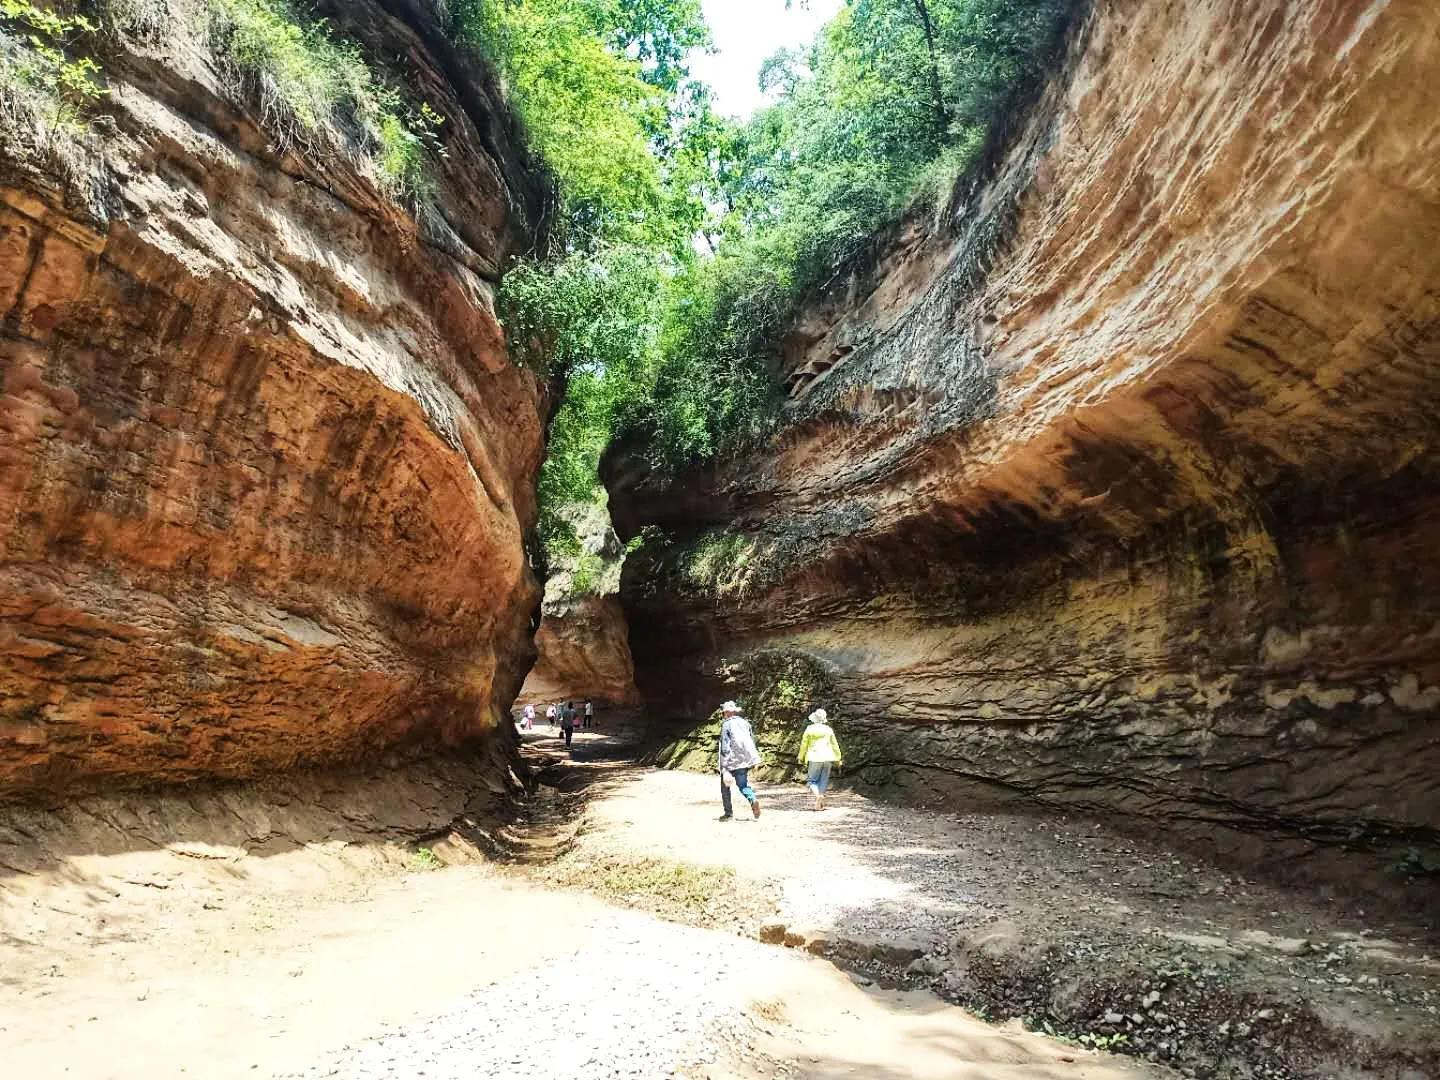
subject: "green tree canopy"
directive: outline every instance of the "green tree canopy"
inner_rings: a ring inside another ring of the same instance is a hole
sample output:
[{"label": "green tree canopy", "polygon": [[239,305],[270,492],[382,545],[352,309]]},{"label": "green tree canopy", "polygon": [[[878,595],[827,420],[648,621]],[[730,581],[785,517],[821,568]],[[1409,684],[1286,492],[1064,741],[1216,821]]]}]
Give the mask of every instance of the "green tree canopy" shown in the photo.
[{"label": "green tree canopy", "polygon": [[[556,173],[564,196],[563,244],[549,261],[513,268],[502,287],[502,314],[517,358],[548,371],[566,390],[541,483],[543,505],[602,497],[596,472],[601,452],[617,434],[642,448],[656,468],[675,469],[730,451],[767,433],[780,401],[768,362],[787,318],[803,295],[827,282],[923,192],[950,189],[1024,90],[1037,83],[1057,46],[1072,0],[849,0],[808,48],[779,53],[765,64],[760,79],[774,102],[741,125],[715,115],[707,89],[690,78],[685,58],[708,41],[697,0],[463,0],[457,20],[464,34],[495,57],[535,145]],[[564,522],[547,509],[541,528],[557,551],[568,544]]]}]

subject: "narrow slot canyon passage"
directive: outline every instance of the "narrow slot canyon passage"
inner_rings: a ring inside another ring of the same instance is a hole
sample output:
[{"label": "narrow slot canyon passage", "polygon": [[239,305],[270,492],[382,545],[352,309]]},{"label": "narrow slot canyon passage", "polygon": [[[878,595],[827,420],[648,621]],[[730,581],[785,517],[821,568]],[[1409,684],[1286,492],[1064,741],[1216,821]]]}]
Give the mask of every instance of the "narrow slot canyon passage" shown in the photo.
[{"label": "narrow slot canyon passage", "polygon": [[502,1080],[1430,1080],[1440,1073],[1440,6],[1430,0],[71,0],[0,1],[0,1078]]},{"label": "narrow slot canyon passage", "polygon": [[820,814],[800,785],[758,783],[762,814],[719,824],[716,775],[634,765],[634,734],[604,709],[566,753],[559,730],[542,723],[522,736],[522,760],[540,785],[501,814],[477,811],[472,761],[396,763],[376,774],[297,776],[262,786],[130,801],[109,796],[6,815],[4,1033],[8,1065],[20,1076],[597,1076],[1164,1077],[1187,1071],[1099,1052],[1072,1026],[1098,1008],[1140,1044],[1189,1046],[1189,1061],[1242,1062],[1257,1075],[1300,1075],[1301,1063],[1415,1054],[1440,990],[1432,926],[1362,908],[1351,898],[1300,895],[1090,820],[1044,814],[908,809],[840,789]]}]

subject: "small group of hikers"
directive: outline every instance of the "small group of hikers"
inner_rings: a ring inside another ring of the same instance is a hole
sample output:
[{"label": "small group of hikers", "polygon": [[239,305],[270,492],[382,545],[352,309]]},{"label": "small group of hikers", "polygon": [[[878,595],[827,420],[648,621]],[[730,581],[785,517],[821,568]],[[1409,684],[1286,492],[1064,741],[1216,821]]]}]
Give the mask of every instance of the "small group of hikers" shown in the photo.
[{"label": "small group of hikers", "polygon": [[[595,712],[593,702],[588,699],[581,704],[572,700],[561,703],[551,703],[547,705],[545,714],[547,722],[552,729],[557,729],[563,735],[566,748],[571,748],[574,731],[578,728],[589,728],[594,726]],[[534,703],[527,703],[522,710],[521,724],[522,730],[533,730],[536,711]]]},{"label": "small group of hikers", "polygon": [[[754,819],[762,816],[759,797],[749,783],[749,771],[762,762],[749,724],[736,701],[727,701],[721,706],[722,720],[718,744],[718,759],[721,782],[722,821],[733,820],[732,787],[748,802]],[[813,809],[818,812],[824,809],[832,769],[842,764],[843,756],[825,709],[816,709],[810,715],[799,745],[798,761],[807,769],[807,785],[813,797]]]}]

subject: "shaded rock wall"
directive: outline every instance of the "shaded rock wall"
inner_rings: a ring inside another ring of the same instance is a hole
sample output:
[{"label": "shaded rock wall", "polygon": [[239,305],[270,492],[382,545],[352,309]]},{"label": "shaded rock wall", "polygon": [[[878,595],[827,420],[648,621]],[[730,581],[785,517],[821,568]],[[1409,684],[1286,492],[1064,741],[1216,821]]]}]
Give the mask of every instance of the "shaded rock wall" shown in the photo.
[{"label": "shaded rock wall", "polygon": [[625,553],[604,506],[576,505],[564,514],[574,527],[580,543],[579,553],[552,566],[547,580],[540,624],[535,639],[537,659],[523,686],[515,707],[516,713],[526,703],[535,703],[542,714],[545,704],[567,700],[592,700],[597,706],[618,708],[630,714],[640,704],[628,639],[628,626],[618,593]]},{"label": "shaded rock wall", "polygon": [[39,130],[5,132],[0,219],[0,798],[94,785],[225,776],[360,756],[397,742],[458,742],[496,727],[531,660],[530,618],[540,596],[523,551],[542,448],[543,387],[508,363],[491,301],[502,260],[541,229],[547,186],[515,148],[512,121],[487,70],[449,48],[431,3],[366,0],[325,9],[441,114],[447,156],[436,163],[433,191],[412,212],[384,195],[361,159],[334,146],[285,153],[180,11],[153,39],[109,40],[104,57],[110,95],[94,134],[54,155]]},{"label": "shaded rock wall", "polygon": [[606,466],[621,535],[653,522],[670,535],[633,558],[623,588],[640,686],[667,733],[683,732],[776,651],[814,657],[832,674],[827,700],[862,781],[915,799],[1013,799],[1317,840],[1428,845],[1440,840],[1440,426],[1440,9],[1421,3],[1109,0],[1082,20],[1064,69],[984,182],[958,193],[939,225],[916,216],[878,241],[874,258],[799,313],[781,362],[790,398],[783,427],[762,451],[665,485],[619,453]]}]

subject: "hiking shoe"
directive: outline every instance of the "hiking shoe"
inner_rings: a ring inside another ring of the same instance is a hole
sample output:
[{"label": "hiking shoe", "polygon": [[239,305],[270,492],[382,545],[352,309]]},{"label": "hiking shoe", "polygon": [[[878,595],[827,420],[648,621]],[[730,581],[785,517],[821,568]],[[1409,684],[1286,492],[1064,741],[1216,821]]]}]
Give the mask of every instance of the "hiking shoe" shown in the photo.
[{"label": "hiking shoe", "polygon": [[758,797],[751,801],[751,808],[754,819],[758,819],[761,815],[761,807]]},{"label": "hiking shoe", "polygon": [[733,820],[733,814],[721,814],[717,820],[723,822]]}]

